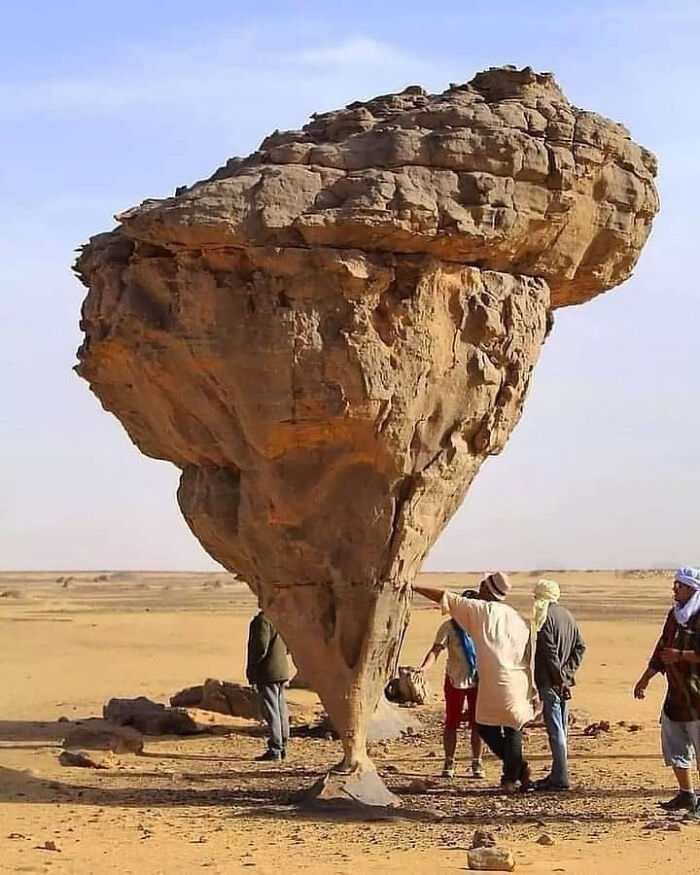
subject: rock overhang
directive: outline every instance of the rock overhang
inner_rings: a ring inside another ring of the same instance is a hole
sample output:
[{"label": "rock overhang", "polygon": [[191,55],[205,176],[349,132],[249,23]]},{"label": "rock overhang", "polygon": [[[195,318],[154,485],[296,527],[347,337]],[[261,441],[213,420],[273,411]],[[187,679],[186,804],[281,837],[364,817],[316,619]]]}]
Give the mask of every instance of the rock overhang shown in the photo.
[{"label": "rock overhang", "polygon": [[470,82],[431,96],[418,86],[317,115],[299,131],[274,132],[248,158],[232,158],[208,179],[177,190],[175,197],[148,201],[119,215],[119,234],[174,250],[263,247],[358,249],[366,253],[422,254],[480,268],[543,278],[551,288],[551,308],[581,303],[630,277],[659,207],[655,186],[656,160],[649,151],[633,142],[624,126],[570,105],[550,74],[510,68],[496,68],[477,74]]}]

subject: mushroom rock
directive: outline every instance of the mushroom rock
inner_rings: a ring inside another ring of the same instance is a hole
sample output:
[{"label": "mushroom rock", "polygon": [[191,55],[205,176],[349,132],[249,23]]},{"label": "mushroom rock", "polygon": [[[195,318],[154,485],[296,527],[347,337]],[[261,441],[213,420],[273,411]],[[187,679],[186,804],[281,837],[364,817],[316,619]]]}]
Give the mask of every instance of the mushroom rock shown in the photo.
[{"label": "mushroom rock", "polygon": [[[178,503],[192,531],[213,558],[246,580],[290,647],[295,662],[321,698],[342,739],[344,790],[354,799],[379,781],[366,752],[366,727],[397,656],[408,613],[412,582],[424,556],[460,502],[484,459],[500,451],[518,420],[553,308],[584,302],[630,276],[658,208],[655,159],[618,124],[570,105],[550,74],[497,67],[435,96],[417,86],[315,116],[301,131],[272,133],[249,158],[233,158],[210,177],[161,200],[148,200],[118,216],[118,228],[92,238],[77,259],[76,270],[87,288],[77,371],[145,455],[170,461],[181,469]],[[366,796],[386,802],[391,794],[371,791]]]}]

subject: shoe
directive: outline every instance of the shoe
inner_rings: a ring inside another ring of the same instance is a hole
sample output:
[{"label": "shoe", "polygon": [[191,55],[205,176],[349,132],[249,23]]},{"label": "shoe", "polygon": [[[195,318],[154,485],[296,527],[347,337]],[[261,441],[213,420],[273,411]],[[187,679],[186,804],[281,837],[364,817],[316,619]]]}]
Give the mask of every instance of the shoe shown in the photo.
[{"label": "shoe", "polygon": [[530,765],[524,760],[520,774],[520,788],[522,792],[531,792],[533,788]]},{"label": "shoe", "polygon": [[281,758],[282,760],[286,760],[287,753],[286,748],[283,748],[281,752]]},{"label": "shoe", "polygon": [[455,767],[453,761],[445,761],[441,775],[441,777],[450,779],[454,778],[455,774]]},{"label": "shoe", "polygon": [[254,758],[255,761],[271,761],[280,762],[285,757],[279,752],[271,749],[267,749],[263,754],[259,755]]},{"label": "shoe", "polygon": [[669,812],[673,811],[686,810],[692,813],[697,808],[698,800],[693,792],[686,791],[681,791],[675,796],[666,802],[659,803],[660,807]]},{"label": "shoe", "polygon": [[570,790],[570,784],[559,784],[552,781],[551,778],[548,777],[537,781],[533,784],[535,791],[550,792],[562,792]]},{"label": "shoe", "polygon": [[700,798],[695,806],[693,810],[687,812],[682,819],[682,823],[695,824],[700,825]]},{"label": "shoe", "polygon": [[502,793],[509,795],[515,794],[518,790],[518,786],[516,782],[504,780],[502,780],[500,785]]},{"label": "shoe", "polygon": [[472,760],[471,767],[471,777],[477,779],[483,779],[485,776],[485,771],[481,760]]}]

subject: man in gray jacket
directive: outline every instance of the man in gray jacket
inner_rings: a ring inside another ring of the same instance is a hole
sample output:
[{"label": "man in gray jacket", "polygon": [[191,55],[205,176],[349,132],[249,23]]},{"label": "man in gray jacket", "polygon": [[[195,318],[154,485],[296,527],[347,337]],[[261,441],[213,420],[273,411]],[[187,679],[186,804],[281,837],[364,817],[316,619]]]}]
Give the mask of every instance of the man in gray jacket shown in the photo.
[{"label": "man in gray jacket", "polygon": [[559,791],[569,789],[568,759],[567,754],[568,703],[575,680],[575,674],[579,667],[585,651],[585,646],[576,622],[570,612],[559,604],[560,588],[554,581],[540,580],[534,589],[533,638],[536,633],[536,643],[534,673],[536,686],[543,705],[543,714],[552,756],[552,765],[549,775],[535,784],[536,790]]},{"label": "man in gray jacket", "polygon": [[286,748],[289,737],[289,727],[288,712],[283,690],[289,679],[289,667],[286,647],[275,627],[260,610],[250,623],[248,640],[246,673],[248,681],[258,692],[261,714],[269,728],[268,750],[254,759],[261,761],[280,761],[286,758]]}]

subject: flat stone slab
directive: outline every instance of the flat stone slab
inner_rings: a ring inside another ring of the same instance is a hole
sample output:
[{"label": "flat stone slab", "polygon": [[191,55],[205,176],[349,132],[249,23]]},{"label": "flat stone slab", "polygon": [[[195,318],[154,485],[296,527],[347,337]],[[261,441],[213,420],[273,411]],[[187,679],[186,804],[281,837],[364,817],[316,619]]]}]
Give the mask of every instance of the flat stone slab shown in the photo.
[{"label": "flat stone slab", "polygon": [[401,803],[400,799],[388,789],[374,769],[347,773],[331,771],[302,794],[299,801],[302,806],[315,809],[345,810],[352,809],[375,808],[394,809],[400,807]]}]

